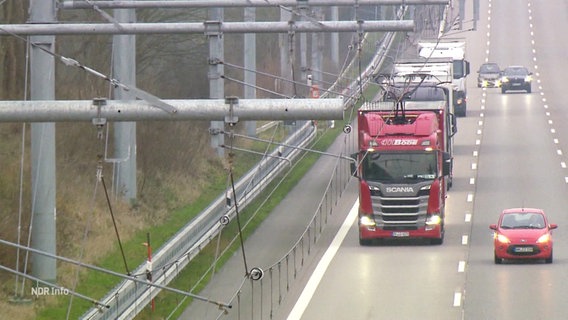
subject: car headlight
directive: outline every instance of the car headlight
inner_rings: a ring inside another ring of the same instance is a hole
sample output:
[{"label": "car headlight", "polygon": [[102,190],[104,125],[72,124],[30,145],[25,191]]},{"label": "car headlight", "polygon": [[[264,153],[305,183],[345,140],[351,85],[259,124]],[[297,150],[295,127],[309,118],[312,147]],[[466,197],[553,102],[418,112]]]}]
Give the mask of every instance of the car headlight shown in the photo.
[{"label": "car headlight", "polygon": [[427,217],[426,221],[426,225],[439,225],[441,223],[442,219],[439,215],[431,215]]},{"label": "car headlight", "polygon": [[509,79],[507,77],[503,77],[501,80],[502,84],[503,83],[509,82]]},{"label": "car headlight", "polygon": [[371,227],[377,226],[376,225],[375,221],[372,217],[368,216],[365,215],[360,218],[360,224],[364,226]]},{"label": "car headlight", "polygon": [[551,238],[550,233],[549,235],[548,233],[543,235],[538,238],[537,243],[546,243],[550,242]]},{"label": "car headlight", "polygon": [[506,244],[511,242],[510,241],[506,236],[505,236],[501,234],[495,233],[494,237],[498,242]]},{"label": "car headlight", "polygon": [[525,78],[525,82],[531,82],[532,81],[532,77],[530,76],[526,76]]}]

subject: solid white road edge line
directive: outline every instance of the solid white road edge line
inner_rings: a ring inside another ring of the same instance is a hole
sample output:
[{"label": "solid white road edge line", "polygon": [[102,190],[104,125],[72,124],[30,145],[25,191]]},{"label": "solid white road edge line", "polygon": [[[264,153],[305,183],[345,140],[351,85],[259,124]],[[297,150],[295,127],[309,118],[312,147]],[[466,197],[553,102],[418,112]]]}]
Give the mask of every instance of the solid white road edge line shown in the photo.
[{"label": "solid white road edge line", "polygon": [[302,316],[313,296],[328,267],[338,250],[352,225],[355,221],[358,214],[359,201],[357,200],[346,218],[332,242],[322,257],[293,308],[286,320],[299,320]]}]

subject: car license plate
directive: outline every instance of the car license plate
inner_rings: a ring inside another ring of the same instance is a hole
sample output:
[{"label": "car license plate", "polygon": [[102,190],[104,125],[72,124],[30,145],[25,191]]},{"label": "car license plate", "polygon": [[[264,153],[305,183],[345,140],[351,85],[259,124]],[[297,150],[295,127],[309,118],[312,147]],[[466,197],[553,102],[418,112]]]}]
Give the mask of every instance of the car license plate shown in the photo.
[{"label": "car license plate", "polygon": [[518,253],[520,253],[533,252],[533,248],[531,247],[515,247],[514,251]]},{"label": "car license plate", "polygon": [[407,237],[409,236],[409,232],[393,232],[392,235],[394,237]]}]

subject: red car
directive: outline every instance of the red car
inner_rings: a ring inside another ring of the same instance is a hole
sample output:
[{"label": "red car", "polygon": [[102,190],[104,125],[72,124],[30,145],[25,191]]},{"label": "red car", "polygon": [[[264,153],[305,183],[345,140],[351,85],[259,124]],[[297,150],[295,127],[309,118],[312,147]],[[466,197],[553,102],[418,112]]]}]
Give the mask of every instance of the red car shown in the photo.
[{"label": "red car", "polygon": [[496,264],[501,264],[504,259],[544,259],[546,263],[553,263],[553,251],[552,230],[558,227],[556,224],[549,224],[546,216],[543,210],[532,208],[513,208],[504,210],[501,214],[499,219],[498,224],[492,224],[488,227],[494,231],[494,260]]}]

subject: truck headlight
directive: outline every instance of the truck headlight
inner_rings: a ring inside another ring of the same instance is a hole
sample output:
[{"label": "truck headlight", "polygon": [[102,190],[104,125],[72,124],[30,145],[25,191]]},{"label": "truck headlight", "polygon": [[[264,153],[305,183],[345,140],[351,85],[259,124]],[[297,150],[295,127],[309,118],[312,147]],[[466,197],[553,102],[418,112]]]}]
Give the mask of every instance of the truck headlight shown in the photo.
[{"label": "truck headlight", "polygon": [[441,224],[442,220],[441,216],[437,215],[431,215],[427,217],[426,221],[426,225],[432,226],[433,225],[437,225]]},{"label": "truck headlight", "polygon": [[372,227],[376,226],[375,220],[372,217],[365,215],[360,218],[360,224],[367,227]]}]

